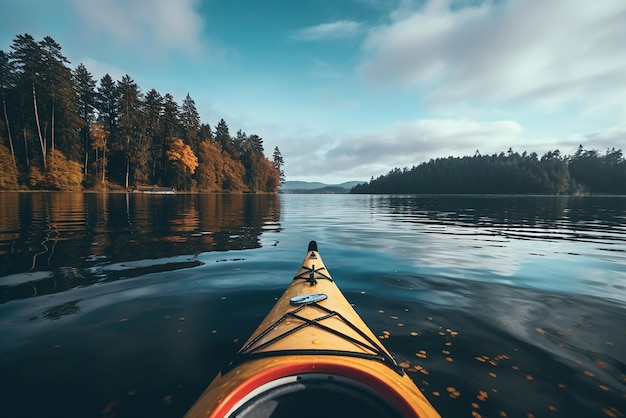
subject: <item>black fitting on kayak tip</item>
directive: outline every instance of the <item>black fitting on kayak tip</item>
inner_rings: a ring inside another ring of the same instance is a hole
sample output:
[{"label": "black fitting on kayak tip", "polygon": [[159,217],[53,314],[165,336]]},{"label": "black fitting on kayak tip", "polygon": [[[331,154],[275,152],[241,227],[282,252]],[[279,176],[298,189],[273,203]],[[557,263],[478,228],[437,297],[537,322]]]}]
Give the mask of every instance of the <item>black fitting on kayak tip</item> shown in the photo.
[{"label": "black fitting on kayak tip", "polygon": [[313,251],[317,252],[318,250],[317,244],[316,241],[312,240],[309,243],[307,252],[308,251]]},{"label": "black fitting on kayak tip", "polygon": [[311,286],[313,286],[317,284],[317,281],[315,277],[315,265],[312,265],[312,267],[309,276],[306,280]]}]

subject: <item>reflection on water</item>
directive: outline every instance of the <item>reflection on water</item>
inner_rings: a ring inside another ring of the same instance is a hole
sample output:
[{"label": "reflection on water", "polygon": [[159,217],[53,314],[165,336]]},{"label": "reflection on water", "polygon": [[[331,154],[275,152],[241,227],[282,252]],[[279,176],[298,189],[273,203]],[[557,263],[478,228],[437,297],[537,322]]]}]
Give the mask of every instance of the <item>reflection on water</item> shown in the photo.
[{"label": "reflection on water", "polygon": [[516,196],[505,198],[498,196],[469,196],[461,199],[457,197],[405,197],[378,197],[373,202],[377,208],[387,211],[397,220],[422,224],[433,228],[423,232],[445,233],[448,226],[472,227],[468,232],[490,236],[521,239],[562,240],[590,241],[609,244],[622,243],[626,230],[626,216],[624,212],[624,199],[619,197],[543,196],[532,197]]},{"label": "reflection on water", "polygon": [[0,303],[15,299],[44,295],[95,283],[196,266],[202,263],[192,256],[204,252],[260,248],[260,234],[280,231],[280,203],[277,195],[184,195],[51,193],[2,193],[0,204]]}]

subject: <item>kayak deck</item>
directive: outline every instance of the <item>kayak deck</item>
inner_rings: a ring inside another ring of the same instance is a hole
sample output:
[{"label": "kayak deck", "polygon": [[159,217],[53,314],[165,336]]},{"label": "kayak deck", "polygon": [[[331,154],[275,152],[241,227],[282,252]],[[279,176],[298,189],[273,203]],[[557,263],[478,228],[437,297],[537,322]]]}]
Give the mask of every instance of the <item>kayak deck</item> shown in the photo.
[{"label": "kayak deck", "polygon": [[326,268],[317,249],[317,244],[312,240],[301,267],[289,286],[266,317],[233,359],[212,382],[188,413],[186,417],[243,417],[265,418],[323,416],[327,417],[352,416],[409,417],[439,417],[437,412],[355,311],[336,285]]}]

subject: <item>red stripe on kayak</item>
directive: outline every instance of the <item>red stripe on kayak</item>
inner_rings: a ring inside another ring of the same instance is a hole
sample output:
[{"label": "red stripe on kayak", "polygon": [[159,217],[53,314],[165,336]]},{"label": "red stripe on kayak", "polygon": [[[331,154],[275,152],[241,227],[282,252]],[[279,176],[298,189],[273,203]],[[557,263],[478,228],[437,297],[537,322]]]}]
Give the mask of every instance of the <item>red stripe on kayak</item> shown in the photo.
[{"label": "red stripe on kayak", "polygon": [[352,367],[320,361],[314,364],[291,364],[277,365],[262,371],[247,379],[239,385],[229,394],[223,400],[210,415],[211,418],[218,418],[225,417],[231,411],[233,407],[250,393],[261,386],[281,378],[309,373],[320,373],[344,377],[359,382],[377,392],[406,417],[418,417],[413,409],[404,397],[383,380],[376,376],[359,369]]}]

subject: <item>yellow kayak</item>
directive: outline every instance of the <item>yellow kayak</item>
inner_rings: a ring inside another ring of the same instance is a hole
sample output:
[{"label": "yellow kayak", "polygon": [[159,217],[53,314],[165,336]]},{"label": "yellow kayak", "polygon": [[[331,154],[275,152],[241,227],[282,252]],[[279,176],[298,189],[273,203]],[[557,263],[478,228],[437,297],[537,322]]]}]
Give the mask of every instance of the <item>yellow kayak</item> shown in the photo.
[{"label": "yellow kayak", "polygon": [[187,418],[208,417],[268,418],[287,417],[421,417],[440,417],[438,413],[355,311],[336,285],[323,263],[315,241],[311,241],[302,265],[290,285],[260,325],[233,359],[212,382],[187,413]]}]

